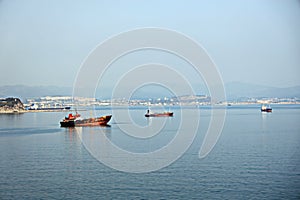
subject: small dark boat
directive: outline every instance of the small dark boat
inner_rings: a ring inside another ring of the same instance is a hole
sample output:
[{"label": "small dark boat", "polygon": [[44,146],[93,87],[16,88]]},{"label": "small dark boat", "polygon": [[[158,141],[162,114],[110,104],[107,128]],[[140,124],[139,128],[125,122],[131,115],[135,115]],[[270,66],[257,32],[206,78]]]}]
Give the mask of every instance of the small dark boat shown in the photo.
[{"label": "small dark boat", "polygon": [[261,112],[272,112],[272,108],[269,106],[262,105],[261,110]]},{"label": "small dark boat", "polygon": [[173,112],[169,112],[157,113],[150,113],[149,109],[148,111],[147,109],[147,114],[146,112],[145,117],[172,117],[173,116]]},{"label": "small dark boat", "polygon": [[61,121],[60,122],[61,127],[75,127],[92,126],[106,126],[107,124],[110,120],[112,116],[113,115],[108,115],[100,117],[94,118],[81,119],[79,114],[74,115],[70,114],[68,114],[70,115]]}]

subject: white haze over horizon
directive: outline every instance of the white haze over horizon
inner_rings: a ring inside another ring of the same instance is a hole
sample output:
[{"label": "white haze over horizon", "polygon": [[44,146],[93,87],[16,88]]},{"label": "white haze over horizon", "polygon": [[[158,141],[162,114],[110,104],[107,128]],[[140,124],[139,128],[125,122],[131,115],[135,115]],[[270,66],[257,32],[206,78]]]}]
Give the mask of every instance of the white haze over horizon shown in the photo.
[{"label": "white haze over horizon", "polygon": [[[295,0],[286,1],[256,0],[239,1],[235,0],[225,1],[188,1],[184,2],[164,1],[96,1],[57,1],[40,1],[36,0],[20,1],[0,0],[0,86],[21,84],[35,86],[43,86],[50,85],[72,87],[80,67],[91,51],[104,41],[113,36],[129,30],[145,27],[158,27],[177,31],[193,39],[204,47],[218,68],[224,82],[242,82],[275,87],[287,87],[300,85],[299,75],[300,69],[300,2]],[[191,66],[176,56],[164,52],[140,51],[114,62],[102,81],[106,84],[102,85],[109,90],[110,81],[115,82],[125,73],[133,67],[140,64],[152,62],[167,64],[185,76],[194,87],[204,84],[202,78],[194,72]],[[148,76],[157,76],[158,71]],[[176,85],[176,79],[172,84]]]}]

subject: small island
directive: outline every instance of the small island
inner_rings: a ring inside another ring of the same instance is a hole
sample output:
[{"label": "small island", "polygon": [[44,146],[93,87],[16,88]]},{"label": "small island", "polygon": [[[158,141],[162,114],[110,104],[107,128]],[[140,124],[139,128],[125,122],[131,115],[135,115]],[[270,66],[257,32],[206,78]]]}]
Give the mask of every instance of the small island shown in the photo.
[{"label": "small island", "polygon": [[0,113],[22,113],[26,112],[24,105],[20,99],[18,98],[8,97],[10,98],[0,99]]}]

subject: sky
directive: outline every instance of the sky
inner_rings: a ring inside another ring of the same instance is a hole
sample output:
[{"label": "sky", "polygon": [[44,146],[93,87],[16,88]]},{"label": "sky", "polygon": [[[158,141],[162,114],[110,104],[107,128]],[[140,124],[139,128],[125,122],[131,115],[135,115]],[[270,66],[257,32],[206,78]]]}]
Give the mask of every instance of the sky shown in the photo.
[{"label": "sky", "polygon": [[[157,27],[177,31],[193,39],[203,47],[216,65],[224,82],[243,82],[278,87],[288,87],[300,85],[300,1],[292,0],[279,1],[273,0],[249,0],[241,1],[237,0],[219,1],[214,0],[208,1],[164,1],[116,0],[106,1],[54,0],[50,1],[28,0],[0,0],[0,86],[21,84],[32,86],[44,86],[51,85],[72,87],[82,64],[88,56],[97,46],[115,35],[134,29],[146,27]],[[181,61],[173,62],[178,59],[164,53],[146,52],[123,59],[123,64],[118,61],[120,66],[139,64],[151,62],[152,57],[155,62],[164,62],[170,65],[177,65],[176,69],[180,71],[193,84],[197,84],[202,80],[195,76],[193,70],[189,70],[183,65],[178,65]],[[121,69],[115,63],[115,69],[107,72],[105,80],[117,80],[130,68]],[[157,72],[154,72],[148,76],[155,76]]]}]

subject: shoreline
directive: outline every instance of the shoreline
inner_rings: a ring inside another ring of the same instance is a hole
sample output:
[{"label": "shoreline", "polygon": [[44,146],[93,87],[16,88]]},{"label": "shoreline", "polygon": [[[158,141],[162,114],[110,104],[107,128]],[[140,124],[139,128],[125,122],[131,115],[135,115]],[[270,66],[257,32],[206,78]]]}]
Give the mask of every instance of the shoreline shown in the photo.
[{"label": "shoreline", "polygon": [[[199,105],[195,104],[177,105],[150,105],[155,108],[156,106],[161,107],[177,107],[189,108],[199,107],[197,108],[206,107],[210,107],[211,106],[215,108],[220,107],[228,108],[238,106],[248,106],[252,107],[255,105],[259,106],[262,104],[258,103],[241,102],[238,102],[234,103],[230,103],[230,105],[222,104],[213,104],[215,105],[207,104]],[[87,105],[85,109],[72,109],[68,110],[64,109],[60,110],[56,109],[50,110],[52,109],[40,110],[0,110],[0,114],[17,114],[30,113],[49,112],[68,112],[81,111],[85,111],[89,110],[88,105]],[[95,107],[102,108],[110,108],[114,107],[123,108],[127,108],[131,107],[132,108],[137,107],[135,108],[142,107],[148,107],[144,105],[131,105],[125,104],[123,105],[101,106],[97,106]],[[279,105],[277,106],[284,105],[289,105],[291,106],[296,105],[300,105],[300,103],[288,102],[284,103],[280,102],[281,103],[270,103],[270,105]]]},{"label": "shoreline", "polygon": [[[55,110],[8,110],[4,111],[0,110],[0,114],[16,114],[31,113],[46,112],[69,112],[71,111],[72,112],[76,110],[57,110],[53,109]],[[85,109],[77,109],[77,111],[85,111]]]}]

